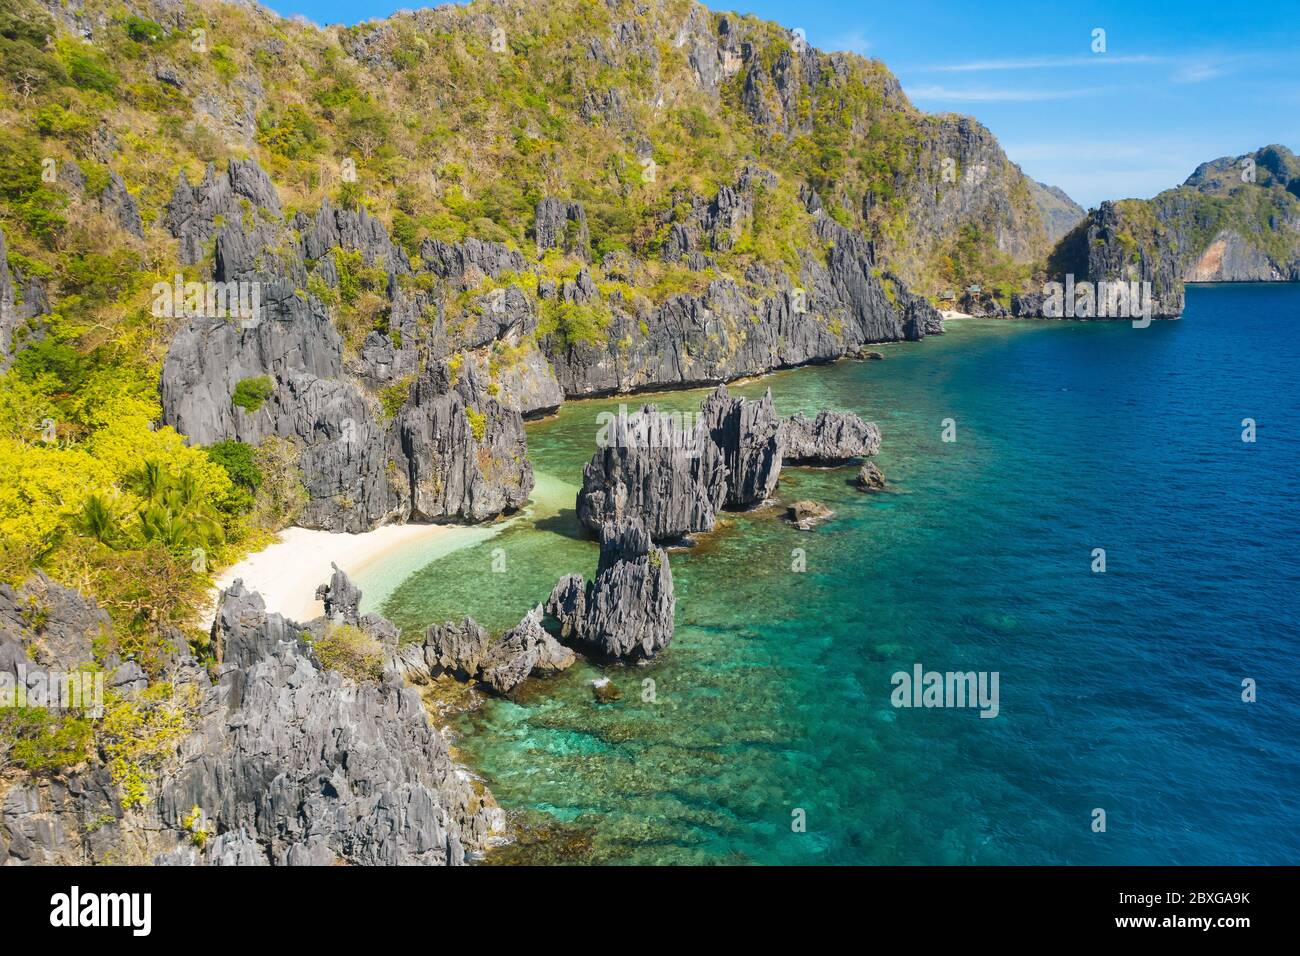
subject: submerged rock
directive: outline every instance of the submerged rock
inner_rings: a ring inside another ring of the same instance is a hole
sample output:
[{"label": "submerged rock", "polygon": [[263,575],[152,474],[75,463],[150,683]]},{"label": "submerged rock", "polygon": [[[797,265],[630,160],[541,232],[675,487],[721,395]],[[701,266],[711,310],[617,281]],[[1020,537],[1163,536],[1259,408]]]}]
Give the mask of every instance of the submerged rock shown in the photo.
[{"label": "submerged rock", "polygon": [[862,490],[882,490],[886,485],[886,479],[880,468],[871,461],[863,464],[858,473],[857,478],[858,487]]},{"label": "submerged rock", "polygon": [[823,410],[812,421],[799,413],[783,421],[785,462],[792,464],[812,464],[825,465],[840,464],[853,459],[875,455],[879,449],[881,438],[879,428],[851,413]]},{"label": "submerged rock", "polygon": [[363,592],[332,562],[333,573],[329,582],[318,587],[315,594],[316,599],[323,602],[326,618],[354,625],[359,624],[359,607]]},{"label": "submerged rock", "polygon": [[603,703],[615,701],[621,699],[622,693],[612,682],[609,678],[601,678],[590,681],[594,698],[599,702]]},{"label": "submerged rock", "polygon": [[833,513],[830,509],[818,502],[810,500],[801,500],[789,505],[787,516],[789,521],[801,530],[810,530],[816,525],[832,517]]},{"label": "submerged rock", "polygon": [[651,658],[670,643],[674,627],[675,597],[667,553],[653,545],[649,532],[638,517],[626,516],[608,521],[602,526],[600,556],[595,579],[587,583],[576,573],[559,580],[546,604],[546,612],[559,622],[562,637],[574,641],[609,659],[635,660]]}]

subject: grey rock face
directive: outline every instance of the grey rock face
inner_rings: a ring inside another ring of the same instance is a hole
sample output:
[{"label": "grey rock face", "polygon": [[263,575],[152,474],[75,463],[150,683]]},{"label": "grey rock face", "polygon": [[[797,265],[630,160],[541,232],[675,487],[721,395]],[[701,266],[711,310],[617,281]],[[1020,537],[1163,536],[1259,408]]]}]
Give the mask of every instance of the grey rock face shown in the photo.
[{"label": "grey rock face", "polygon": [[490,633],[471,618],[467,617],[459,624],[452,622],[432,625],[426,630],[422,656],[429,674],[436,677],[443,673],[447,673],[463,681],[475,680],[482,671],[492,641]]},{"label": "grey rock face", "polygon": [[758,402],[730,397],[725,386],[720,386],[701,406],[701,415],[712,441],[721,451],[728,474],[726,504],[731,507],[745,508],[760,503],[772,495],[779,478],[783,457],[783,438],[780,420],[774,409],[770,388]]},{"label": "grey rock face", "polygon": [[427,239],[421,244],[420,257],[424,268],[442,278],[453,280],[465,287],[472,286],[482,275],[496,279],[506,272],[520,272],[525,268],[526,262],[520,253],[502,244],[470,237],[461,242],[449,244],[439,240]]},{"label": "grey rock face", "polygon": [[[743,285],[730,278],[713,281],[703,295],[676,295],[640,314],[629,314],[623,301],[607,300],[612,315],[604,343],[569,343],[549,335],[540,341],[567,396],[596,395],[668,387],[711,385],[780,368],[834,360],[854,353],[866,343],[917,339],[943,330],[941,316],[927,301],[911,294],[896,277],[878,273],[872,251],[865,239],[822,214],[815,224],[819,236],[830,248],[823,262],[806,253],[797,289],[788,278],[755,266]],[[744,215],[745,204],[725,199],[726,216],[716,222],[702,205],[699,222],[668,241],[683,253],[695,242],[691,230],[713,229],[733,215]],[[887,297],[882,281],[892,284],[895,301]]]},{"label": "grey rock face", "polygon": [[526,456],[526,441],[520,415],[507,409],[491,396],[468,362],[454,382],[450,367],[444,362],[417,381],[411,403],[399,414],[401,447],[408,464],[411,495],[411,517],[416,520],[458,519],[477,522],[524,505],[533,486],[532,467]]},{"label": "grey rock face", "polygon": [[42,572],[37,572],[17,589],[0,582],[0,670],[16,675],[18,664],[25,664],[29,675],[48,669],[70,671],[92,660],[92,642],[110,627],[109,617],[95,602],[76,591],[54,583]]},{"label": "grey rock face", "polygon": [[621,416],[608,426],[605,445],[584,468],[582,489],[577,498],[577,515],[584,525],[597,534],[606,522],[626,512],[640,516],[654,540],[670,540],[698,531],[711,531],[726,498],[728,472],[721,451],[699,421],[687,423],[660,413],[656,406],[647,405],[631,415]]},{"label": "grey rock face", "polygon": [[181,257],[184,264],[194,264],[203,258],[205,244],[213,238],[218,229],[218,216],[225,222],[240,223],[246,211],[264,210],[276,219],[281,218],[281,206],[275,187],[256,161],[231,159],[226,171],[219,174],[212,165],[208,167],[203,181],[197,186],[190,186],[183,170],[163,221],[166,228],[181,241]]},{"label": "grey rock face", "polygon": [[7,244],[3,230],[0,230],[0,370],[6,369],[12,355],[13,341],[13,334],[19,320],[16,307],[15,281],[9,267],[7,258],[8,254]]},{"label": "grey rock face", "polygon": [[[100,767],[52,781],[30,780],[10,788],[0,808],[0,864],[152,861],[175,865],[459,864],[502,827],[501,812],[451,759],[442,735],[431,726],[416,691],[404,688],[391,670],[382,681],[356,682],[321,668],[308,638],[321,621],[305,626],[266,612],[262,599],[236,582],[219,600],[213,634],[225,657],[216,684],[192,658],[180,658],[172,679],[180,694],[191,689],[197,698],[189,733],[158,780],[156,797],[140,811],[124,815],[107,769]],[[362,625],[397,636],[390,624],[367,616]],[[195,841],[192,814],[196,806],[207,841]]]},{"label": "grey rock face", "polygon": [[359,606],[362,598],[362,592],[338,566],[332,563],[333,572],[329,582],[318,586],[315,597],[323,602],[326,618],[355,626],[360,624]]},{"label": "grey rock face", "polygon": [[[498,403],[471,369],[455,390],[435,368],[414,384],[400,413],[390,422],[362,385],[375,388],[416,373],[418,348],[423,341],[433,355],[447,350],[440,310],[426,338],[424,319],[432,305],[425,292],[405,292],[395,278],[411,271],[405,255],[365,210],[344,210],[324,204],[315,216],[297,215],[292,233],[279,221],[280,207],[267,178],[255,165],[232,163],[224,175],[210,171],[201,187],[178,186],[167,220],[175,235],[195,250],[215,241],[214,276],[217,282],[258,282],[262,308],[255,322],[212,316],[184,320],[165,359],[160,389],[164,422],[202,445],[231,437],[253,445],[272,435],[295,441],[308,502],[296,520],[307,527],[357,532],[391,521],[457,519],[482,520],[523,504],[532,485],[519,409],[558,404],[553,376],[548,383],[533,349],[533,374],[520,370],[512,407]],[[382,267],[389,276],[391,337],[372,331],[357,358],[345,362],[343,341],[319,299],[296,291],[306,283],[306,262],[316,260],[317,275],[336,283],[338,249],[360,253],[365,264]],[[447,263],[459,258],[491,268],[490,259],[517,265],[518,254],[490,244],[468,243],[435,251]],[[494,324],[484,334],[484,344],[503,336],[512,341],[529,334],[536,321],[525,303],[511,312],[509,328]],[[232,398],[241,380],[268,378],[273,394],[254,411],[234,406]]]},{"label": "grey rock face", "polygon": [[[669,542],[712,529],[722,508],[750,508],[773,496],[783,464],[836,465],[878,453],[880,429],[847,412],[821,411],[813,420],[799,414],[783,421],[775,414],[770,390],[758,401],[731,397],[721,385],[703,402],[697,419],[663,416],[651,404],[630,415],[621,414],[604,426],[602,446],[585,467],[575,510],[583,525],[596,532],[625,515],[636,516],[655,541]],[[569,603],[579,600],[578,592],[568,588]],[[568,616],[578,615],[575,604]]]},{"label": "grey rock face", "polygon": [[585,212],[581,204],[548,197],[539,201],[536,207],[534,230],[538,253],[543,253],[549,249],[555,248],[590,259],[590,238]]},{"label": "grey rock face", "polygon": [[787,512],[787,519],[799,530],[807,531],[811,530],[818,524],[827,520],[833,516],[833,512],[825,506],[818,502],[810,500],[799,500],[790,505]]},{"label": "grey rock face", "polygon": [[793,464],[840,464],[852,459],[870,456],[878,452],[881,439],[878,427],[850,413],[823,410],[812,420],[798,413],[784,421],[784,461]]},{"label": "grey rock face", "polygon": [[[1221,230],[1210,243],[1200,257],[1185,270],[1183,277],[1185,282],[1300,281],[1300,259],[1289,265],[1276,263],[1268,254],[1235,231]],[[1300,219],[1292,227],[1300,233]]]},{"label": "grey rock face", "polygon": [[459,624],[452,622],[432,625],[426,631],[421,658],[413,655],[406,658],[407,670],[415,681],[445,673],[463,681],[481,681],[498,694],[508,695],[531,675],[556,673],[572,665],[576,655],[556,641],[541,626],[542,607],[538,606],[527,614],[518,625],[496,639],[469,617]]},{"label": "grey rock face", "polygon": [[138,238],[143,238],[143,227],[134,197],[127,191],[124,181],[116,171],[110,171],[110,182],[99,198],[100,205],[108,216],[114,220],[121,228]]},{"label": "grey rock face", "polygon": [[569,575],[559,580],[548,600],[545,611],[559,622],[562,637],[573,640],[601,656],[624,660],[650,659],[670,643],[674,627],[675,597],[667,553],[654,546],[648,531],[638,517],[630,516],[609,521],[602,527],[600,556],[595,579],[585,585],[581,575]]}]

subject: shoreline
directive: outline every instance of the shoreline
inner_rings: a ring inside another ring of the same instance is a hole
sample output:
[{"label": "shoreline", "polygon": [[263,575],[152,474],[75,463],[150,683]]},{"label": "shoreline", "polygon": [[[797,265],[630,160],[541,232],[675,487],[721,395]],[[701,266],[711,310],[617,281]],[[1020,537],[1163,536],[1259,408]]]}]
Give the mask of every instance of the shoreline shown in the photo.
[{"label": "shoreline", "polygon": [[[323,604],[314,597],[317,586],[329,582],[333,562],[355,581],[389,559],[410,553],[416,546],[457,537],[459,532],[476,530],[474,526],[461,526],[411,523],[387,525],[362,533],[333,532],[292,526],[281,531],[276,541],[225,569],[215,579],[203,617],[210,623],[220,592],[240,578],[248,589],[260,593],[269,612],[278,613],[301,624],[323,614]],[[373,597],[367,604],[375,605]]]}]

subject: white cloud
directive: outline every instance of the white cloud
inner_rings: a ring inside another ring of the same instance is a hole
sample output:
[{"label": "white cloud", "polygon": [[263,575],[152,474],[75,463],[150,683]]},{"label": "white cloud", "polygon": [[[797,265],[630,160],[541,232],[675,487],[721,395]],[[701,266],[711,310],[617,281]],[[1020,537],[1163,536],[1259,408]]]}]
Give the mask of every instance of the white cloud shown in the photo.
[{"label": "white cloud", "polygon": [[935,85],[906,87],[905,92],[913,101],[988,102],[1026,102],[1071,99],[1101,95],[1111,92],[1110,88],[1101,87],[1065,89],[1005,88],[954,88]]},{"label": "white cloud", "polygon": [[1230,72],[1226,66],[1217,63],[1201,62],[1188,65],[1177,71],[1172,78],[1175,83],[1199,83],[1223,76]]},{"label": "white cloud", "polygon": [[1115,55],[1102,53],[1098,54],[1071,56],[1044,56],[1020,58],[989,59],[953,64],[924,67],[920,70],[942,72],[980,72],[1054,68],[1058,67],[1151,64],[1165,62],[1165,58],[1147,55]]}]

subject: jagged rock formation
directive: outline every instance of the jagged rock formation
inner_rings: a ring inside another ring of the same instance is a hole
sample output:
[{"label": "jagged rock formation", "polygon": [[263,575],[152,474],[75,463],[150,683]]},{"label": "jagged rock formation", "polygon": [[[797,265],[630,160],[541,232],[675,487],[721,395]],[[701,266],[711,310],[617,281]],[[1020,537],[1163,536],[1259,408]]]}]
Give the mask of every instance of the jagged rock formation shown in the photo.
[{"label": "jagged rock formation", "polygon": [[75,591],[53,582],[42,572],[38,572],[18,588],[0,582],[0,672],[7,672],[17,678],[21,664],[28,678],[34,680],[51,669],[67,672],[92,659],[93,642],[109,629],[109,616],[92,600]]},{"label": "jagged rock formation", "polygon": [[730,397],[725,386],[720,386],[701,405],[701,417],[711,440],[721,451],[728,475],[725,502],[728,507],[742,508],[762,503],[774,492],[781,471],[784,449],[781,422],[774,409],[770,388],[761,399],[756,401]]},{"label": "jagged rock formation", "polygon": [[[741,280],[731,277],[711,281],[704,293],[675,295],[659,306],[637,311],[620,299],[602,300],[589,278],[566,290],[566,297],[582,303],[594,302],[609,309],[609,324],[601,341],[569,341],[551,334],[540,341],[567,396],[587,396],[655,388],[709,385],[789,367],[829,361],[857,353],[867,343],[913,340],[942,332],[942,317],[927,300],[910,292],[898,275],[880,269],[869,241],[817,210],[814,232],[828,248],[823,259],[804,249],[797,281],[786,274],[754,265]],[[723,187],[710,202],[692,196],[693,211],[670,231],[661,256],[671,261],[702,255],[699,248],[727,249],[744,226],[752,226],[754,190],[773,175],[747,170],[733,187]]]},{"label": "jagged rock formation", "polygon": [[499,694],[507,695],[531,675],[553,674],[568,668],[576,660],[573,652],[560,644],[541,627],[542,609],[540,605],[524,616],[520,623],[495,640],[487,630],[468,617],[461,623],[449,622],[431,625],[425,632],[423,644],[406,645],[398,651],[399,666],[406,678],[418,684],[446,673],[460,681],[480,681]]},{"label": "jagged rock formation", "polygon": [[[215,282],[259,284],[262,314],[252,317],[192,316],[179,328],[165,361],[161,384],[164,422],[203,445],[230,437],[254,445],[269,435],[295,439],[301,447],[299,466],[309,498],[298,523],[331,530],[362,531],[393,520],[483,520],[524,504],[532,485],[519,410],[505,407],[493,397],[472,362],[456,382],[447,361],[430,358],[399,413],[389,421],[346,369],[344,343],[322,302],[294,288],[305,281],[307,261],[316,260],[324,278],[338,282],[335,250],[358,251],[362,260],[387,274],[394,301],[389,320],[403,348],[372,332],[362,349],[361,377],[377,383],[391,381],[397,371],[415,370],[419,348],[434,349],[433,338],[416,319],[428,305],[396,289],[393,277],[411,272],[404,253],[392,243],[381,225],[364,211],[335,209],[326,201],[313,218],[299,212],[286,235],[274,187],[254,161],[232,161],[224,175],[210,169],[201,186],[178,185],[167,219],[188,260],[213,242]],[[231,400],[241,381],[268,380],[272,394],[253,410]],[[481,262],[499,253],[479,243],[467,253]],[[441,247],[443,265],[464,253],[453,247]],[[299,247],[286,251],[287,237],[299,236]]]},{"label": "jagged rock formation", "polygon": [[654,405],[614,421],[604,445],[584,468],[583,485],[577,499],[577,513],[582,523],[597,534],[609,522],[625,514],[636,515],[655,541],[671,541],[693,533],[711,531],[722,507],[743,508],[758,504],[771,495],[779,477],[782,458],[781,423],[772,406],[770,391],[758,402],[731,397],[722,385],[704,401],[697,419],[664,416]]},{"label": "jagged rock formation", "polygon": [[631,415],[620,415],[599,443],[603,445],[584,468],[582,490],[577,499],[578,519],[597,534],[604,523],[625,511],[641,516],[652,538],[663,542],[694,532],[712,530],[726,499],[728,473],[720,447],[713,442],[700,419],[690,420],[661,413],[655,405],[647,405]]},{"label": "jagged rock formation", "polygon": [[115,171],[110,171],[109,182],[99,197],[99,203],[104,212],[122,229],[139,239],[144,239],[143,226],[135,199],[129,192],[122,177]]},{"label": "jagged rock formation", "polygon": [[553,248],[590,259],[590,238],[585,211],[581,203],[564,201],[549,197],[538,201],[535,213],[534,233],[539,254]]},{"label": "jagged rock formation", "polygon": [[465,367],[457,380],[446,362],[431,370],[417,382],[410,402],[399,416],[399,435],[409,474],[411,494],[411,517],[417,520],[459,519],[476,522],[524,505],[533,486],[532,464],[528,461],[522,418],[490,396],[470,365]]},{"label": "jagged rock formation", "polygon": [[580,522],[595,533],[624,514],[637,516],[655,541],[670,542],[713,529],[722,508],[748,508],[762,503],[773,495],[784,463],[834,465],[878,453],[880,429],[850,413],[823,411],[811,420],[800,414],[783,421],[776,415],[769,389],[759,401],[731,397],[725,386],[720,386],[703,402],[698,417],[664,414],[651,404],[629,415],[620,414],[597,438],[601,447],[585,467],[576,506]]},{"label": "jagged rock formation", "polygon": [[363,595],[361,591],[336,564],[330,563],[333,570],[330,581],[318,587],[315,595],[317,600],[322,601],[327,619],[357,626],[360,622],[359,606]]},{"label": "jagged rock formation", "polygon": [[221,223],[235,226],[242,223],[244,210],[241,200],[246,201],[252,209],[265,212],[277,219],[282,215],[278,193],[270,179],[255,160],[232,159],[224,172],[219,173],[212,165],[208,166],[203,181],[197,186],[191,186],[183,169],[167,210],[164,225],[172,235],[179,239],[182,262],[188,265],[199,262],[205,255],[205,245],[216,235]]},{"label": "jagged rock formation", "polygon": [[635,516],[612,519],[602,527],[600,553],[595,580],[585,583],[581,574],[568,574],[557,583],[546,604],[546,613],[559,622],[561,637],[575,642],[597,655],[613,659],[634,660],[650,659],[670,643],[674,627],[675,597],[667,553],[655,547],[643,523]]},{"label": "jagged rock formation", "polygon": [[[468,852],[481,850],[504,823],[501,812],[452,760],[440,732],[431,726],[416,691],[403,687],[393,670],[381,681],[357,682],[322,668],[311,646],[324,621],[304,626],[267,612],[260,597],[237,582],[221,595],[214,627],[226,655],[215,684],[193,658],[179,657],[172,669],[178,695],[192,691],[196,700],[192,727],[159,783],[156,795],[142,811],[122,812],[109,773],[100,766],[56,780],[26,780],[6,792],[0,817],[0,863],[154,862],[209,865],[460,864]],[[194,840],[196,806],[206,840]]]},{"label": "jagged rock formation", "polygon": [[18,284],[8,264],[8,249],[4,231],[0,228],[0,371],[7,369],[13,353],[14,333],[21,320],[18,305]]},{"label": "jagged rock formation", "polygon": [[826,465],[841,464],[850,460],[874,455],[878,452],[881,439],[879,428],[850,413],[824,410],[811,420],[800,414],[789,417],[783,422],[784,440],[784,461],[791,464],[813,464]]}]

